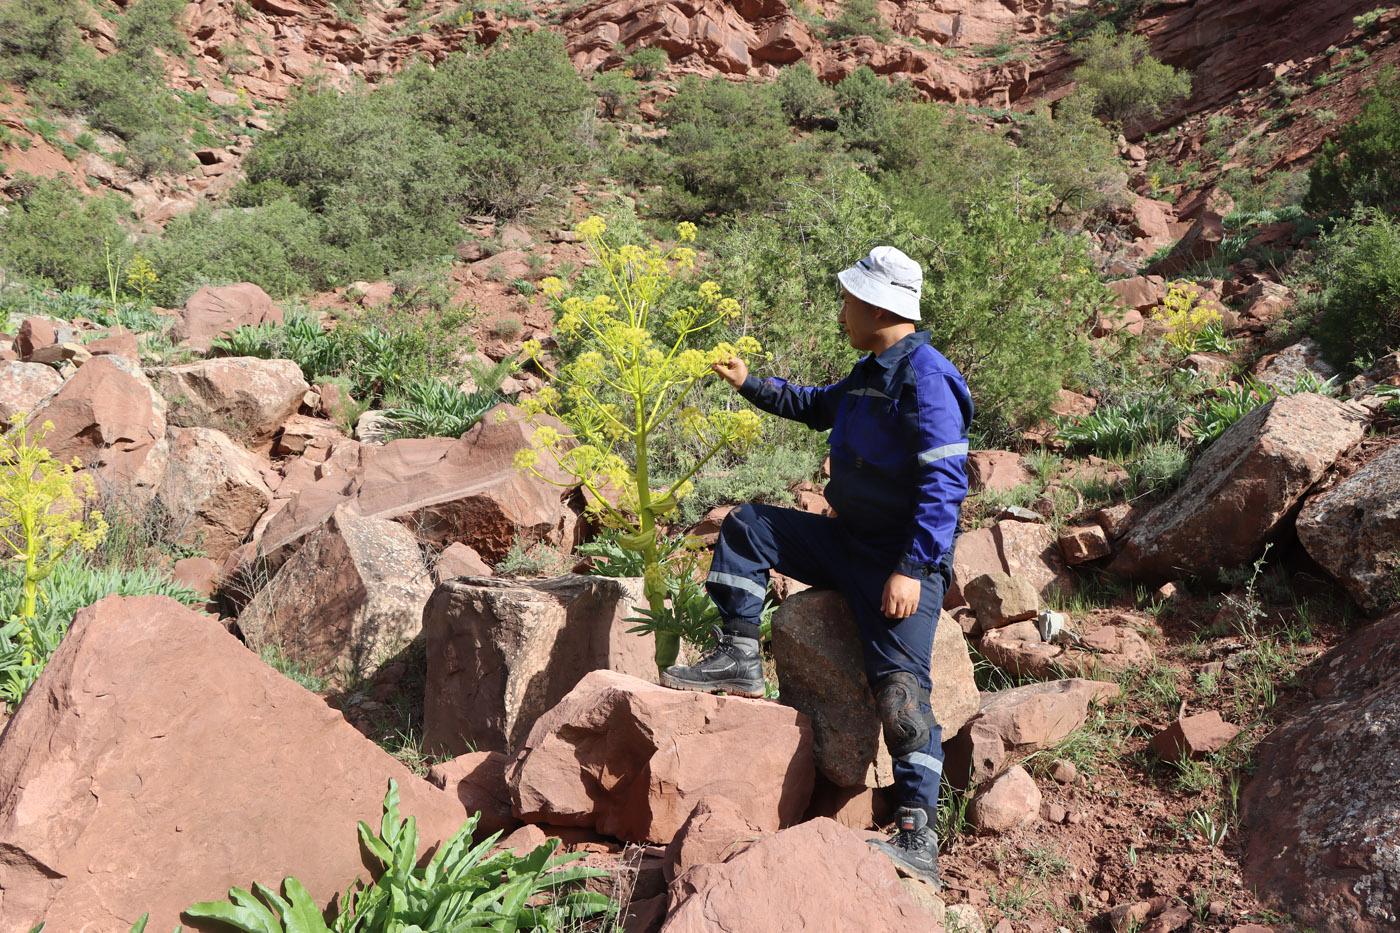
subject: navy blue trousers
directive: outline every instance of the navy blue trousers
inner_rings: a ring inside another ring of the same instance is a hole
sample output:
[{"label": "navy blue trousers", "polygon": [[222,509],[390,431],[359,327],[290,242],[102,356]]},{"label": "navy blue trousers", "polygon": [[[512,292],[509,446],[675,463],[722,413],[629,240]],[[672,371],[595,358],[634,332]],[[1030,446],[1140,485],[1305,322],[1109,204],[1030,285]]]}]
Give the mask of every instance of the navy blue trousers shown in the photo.
[{"label": "navy blue trousers", "polygon": [[[898,555],[894,547],[881,547],[853,538],[835,518],[767,505],[745,504],[731,511],[722,525],[706,586],[724,619],[726,632],[756,638],[771,569],[816,588],[841,590],[850,605],[859,625],[866,677],[872,686],[893,672],[913,673],[925,693],[920,708],[929,714],[930,665],[933,640],[947,586],[951,580],[952,548],[945,554],[937,571],[924,578],[917,611],[905,619],[887,619],[881,607],[884,588]],[[903,805],[936,809],[943,766],[941,727],[934,723],[926,746],[893,760],[895,784]]]}]

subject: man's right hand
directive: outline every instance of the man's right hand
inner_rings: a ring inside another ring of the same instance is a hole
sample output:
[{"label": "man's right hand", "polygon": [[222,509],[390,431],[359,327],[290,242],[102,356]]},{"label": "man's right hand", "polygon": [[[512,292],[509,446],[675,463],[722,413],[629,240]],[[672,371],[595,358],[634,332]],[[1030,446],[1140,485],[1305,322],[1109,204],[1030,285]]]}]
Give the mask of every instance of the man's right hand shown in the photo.
[{"label": "man's right hand", "polygon": [[710,368],[735,389],[740,388],[748,377],[748,369],[746,363],[740,358],[731,356],[727,359],[712,363]]}]

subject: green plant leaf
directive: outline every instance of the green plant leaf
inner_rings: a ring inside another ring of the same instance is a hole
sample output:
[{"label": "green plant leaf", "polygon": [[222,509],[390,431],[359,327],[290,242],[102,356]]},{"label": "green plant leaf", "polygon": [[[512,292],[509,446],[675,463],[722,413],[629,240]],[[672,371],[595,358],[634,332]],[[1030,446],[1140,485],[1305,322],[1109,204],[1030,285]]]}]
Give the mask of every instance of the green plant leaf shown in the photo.
[{"label": "green plant leaf", "polygon": [[183,912],[191,918],[220,920],[246,933],[286,933],[279,917],[247,891],[236,887],[230,889],[229,898],[235,903],[219,902],[202,902],[191,905]]}]

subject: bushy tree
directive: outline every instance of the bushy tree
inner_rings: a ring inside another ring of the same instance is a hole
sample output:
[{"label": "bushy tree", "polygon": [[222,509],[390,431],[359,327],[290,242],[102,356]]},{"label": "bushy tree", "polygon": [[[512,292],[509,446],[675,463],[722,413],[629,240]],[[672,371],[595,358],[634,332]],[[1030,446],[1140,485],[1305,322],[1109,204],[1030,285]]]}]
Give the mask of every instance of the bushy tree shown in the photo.
[{"label": "bushy tree", "polygon": [[1127,172],[1118,156],[1116,143],[1109,129],[1073,98],[1066,101],[1053,114],[1047,107],[1030,114],[1021,125],[1021,140],[1016,159],[1032,180],[1046,188],[1052,196],[1051,214],[1074,221],[1103,208],[1128,202]]},{"label": "bushy tree", "polygon": [[1319,241],[1319,278],[1326,283],[1317,330],[1323,350],[1339,365],[1362,364],[1400,346],[1400,223],[1384,212],[1359,207],[1353,216]]},{"label": "bushy tree", "polygon": [[610,119],[623,119],[631,117],[636,107],[640,91],[638,81],[619,70],[596,73],[590,81],[590,88],[601,106],[603,117]]},{"label": "bushy tree", "polygon": [[891,123],[898,101],[907,98],[907,87],[902,84],[893,84],[876,75],[868,66],[860,66],[834,88],[839,111],[838,131],[851,149],[880,152],[893,136]]},{"label": "bushy tree", "polygon": [[19,276],[45,279],[62,288],[81,286],[102,287],[107,281],[107,257],[109,248],[120,256],[124,251],[128,236],[119,222],[121,207],[117,198],[97,196],[85,198],[64,179],[38,179],[22,176],[10,188],[19,195],[0,219],[0,266]]},{"label": "bushy tree", "polygon": [[1349,211],[1353,204],[1393,209],[1400,203],[1400,77],[1391,65],[1380,72],[1358,117],[1344,126],[1335,138],[1326,140],[1321,154],[1309,170],[1309,189],[1303,205],[1312,211]]},{"label": "bushy tree", "polygon": [[[545,30],[506,39],[485,56],[456,53],[434,66],[417,64],[378,90],[361,85],[343,93],[315,86],[298,96],[275,131],[262,135],[245,160],[248,180],[234,195],[241,206],[271,209],[266,217],[281,230],[290,202],[316,220],[314,228],[323,246],[300,250],[293,261],[276,263],[276,275],[289,282],[299,276],[320,287],[361,278],[373,279],[447,253],[460,236],[460,221],[468,214],[487,211],[507,218],[542,201],[576,177],[590,155],[579,134],[593,110],[589,88],[571,67],[558,36]],[[322,265],[302,266],[300,260],[315,260]]]},{"label": "bushy tree", "polygon": [[780,179],[799,168],[786,122],[771,89],[765,85],[733,84],[718,77],[707,81],[692,77],[682,80],[677,94],[667,102],[662,121],[670,130],[662,146],[670,157],[661,208],[673,217],[699,218],[708,213],[725,214],[765,205],[775,197]]},{"label": "bushy tree", "polygon": [[363,270],[346,251],[327,244],[320,217],[286,197],[250,209],[216,211],[205,205],[171,220],[162,236],[146,243],[160,281],[152,290],[152,299],[165,306],[177,306],[202,285],[251,281],[279,298],[354,280],[351,274]]},{"label": "bushy tree", "polygon": [[84,115],[93,127],[111,132],[129,142],[142,139],[141,155],[134,165],[139,170],[165,170],[184,166],[188,155],[184,142],[188,119],[165,84],[164,65],[156,51],[180,52],[186,43],[175,22],[186,5],[180,0],[143,0],[132,4],[118,20],[117,52],[103,57],[79,39],[74,25],[95,14],[87,5],[70,0],[15,0],[0,7],[0,79],[15,81],[48,106]]},{"label": "bushy tree", "polygon": [[826,31],[829,38],[838,39],[862,35],[867,35],[882,41],[888,41],[893,38],[894,33],[880,11],[875,0],[846,0],[837,19],[828,23]]},{"label": "bushy tree", "polygon": [[833,87],[819,80],[809,64],[804,61],[783,68],[772,86],[782,111],[790,123],[799,126],[811,126],[819,122],[834,121],[836,109],[836,97]]},{"label": "bushy tree", "polygon": [[1146,38],[1130,33],[1119,35],[1110,24],[1099,25],[1087,38],[1074,46],[1074,50],[1084,61],[1071,75],[1078,86],[1076,93],[1088,95],[1093,111],[1118,124],[1132,126],[1160,118],[1169,104],[1191,93],[1191,79],[1188,73],[1173,68],[1152,57]]}]

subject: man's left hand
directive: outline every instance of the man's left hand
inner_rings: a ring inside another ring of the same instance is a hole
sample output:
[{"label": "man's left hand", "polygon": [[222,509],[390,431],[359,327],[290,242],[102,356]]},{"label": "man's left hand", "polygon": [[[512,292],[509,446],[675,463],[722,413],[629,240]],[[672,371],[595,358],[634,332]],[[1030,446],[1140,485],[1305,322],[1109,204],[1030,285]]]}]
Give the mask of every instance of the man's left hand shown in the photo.
[{"label": "man's left hand", "polygon": [[918,608],[921,592],[921,581],[897,572],[889,577],[884,588],[882,600],[882,609],[887,618],[902,619],[911,616]]}]

